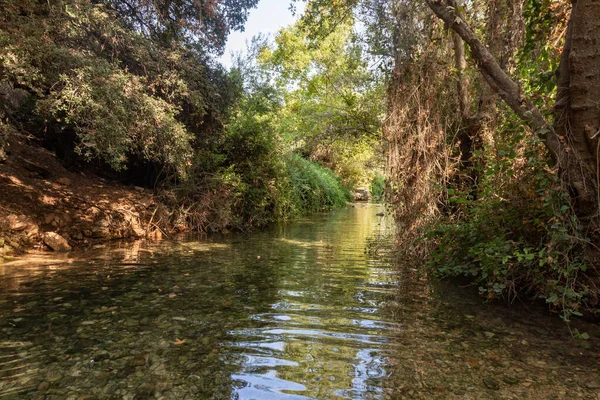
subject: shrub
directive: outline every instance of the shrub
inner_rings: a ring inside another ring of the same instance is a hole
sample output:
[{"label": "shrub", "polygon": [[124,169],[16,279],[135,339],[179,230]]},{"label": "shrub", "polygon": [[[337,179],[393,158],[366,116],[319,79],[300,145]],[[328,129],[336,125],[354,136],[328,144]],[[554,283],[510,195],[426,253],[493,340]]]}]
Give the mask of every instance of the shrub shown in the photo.
[{"label": "shrub", "polygon": [[383,199],[384,190],[385,186],[385,177],[381,175],[376,175],[372,180],[370,186],[370,190],[371,196],[374,201],[379,201]]},{"label": "shrub", "polygon": [[287,169],[289,175],[291,192],[291,209],[290,213],[293,215],[300,215],[312,212],[344,206],[346,202],[351,200],[351,196],[349,191],[342,183],[340,179],[330,170],[303,158],[296,154],[292,154],[286,161]]},{"label": "shrub", "polygon": [[469,278],[479,285],[479,291],[488,298],[504,297],[510,301],[523,294],[543,299],[567,321],[571,315],[580,315],[583,310],[592,311],[598,295],[585,273],[589,266],[585,259],[586,242],[581,226],[573,215],[567,194],[561,189],[557,175],[547,167],[539,143],[526,143],[522,136],[515,142],[497,142],[496,153],[489,148],[477,153],[486,158],[485,167],[481,172],[476,199],[470,191],[448,189],[448,204],[456,212],[431,227],[425,237],[437,245],[427,261],[428,269],[438,276],[461,276]]},{"label": "shrub", "polygon": [[179,111],[177,107],[160,98],[148,95],[144,79],[128,73],[106,62],[98,62],[97,66],[78,68],[67,74],[62,74],[56,89],[45,99],[39,103],[39,112],[43,115],[50,115],[58,121],[74,127],[79,140],[75,150],[88,160],[98,157],[103,159],[115,170],[123,169],[126,165],[128,154],[135,154],[148,161],[156,161],[177,171],[180,177],[185,177],[192,153],[190,143],[191,135],[175,117]]}]

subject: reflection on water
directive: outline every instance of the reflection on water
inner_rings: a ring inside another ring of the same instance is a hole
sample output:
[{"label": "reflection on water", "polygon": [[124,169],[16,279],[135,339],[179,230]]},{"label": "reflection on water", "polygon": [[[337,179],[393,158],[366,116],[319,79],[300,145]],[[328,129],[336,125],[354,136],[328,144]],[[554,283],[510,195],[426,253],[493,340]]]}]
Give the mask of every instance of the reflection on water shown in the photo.
[{"label": "reflection on water", "polygon": [[[550,318],[483,305],[452,285],[432,286],[407,269],[394,269],[386,257],[364,248],[389,233],[377,206],[360,206],[288,224],[249,236],[234,236],[203,241],[164,242],[156,246],[128,245],[122,249],[101,249],[85,253],[85,259],[55,258],[32,259],[0,267],[0,399],[312,399],[487,398],[559,398],[598,398],[600,383],[597,369],[599,354],[596,339],[584,342],[568,339],[565,326]],[[580,326],[595,337],[594,326]]]}]

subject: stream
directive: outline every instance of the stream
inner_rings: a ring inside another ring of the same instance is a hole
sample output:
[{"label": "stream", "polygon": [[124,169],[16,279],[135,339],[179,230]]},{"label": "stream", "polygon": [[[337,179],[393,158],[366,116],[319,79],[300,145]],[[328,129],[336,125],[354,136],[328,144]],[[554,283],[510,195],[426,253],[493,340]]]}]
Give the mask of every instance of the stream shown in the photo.
[{"label": "stream", "polygon": [[[432,283],[393,259],[389,250],[393,225],[378,205],[362,204],[277,226],[251,235],[228,235],[199,240],[186,239],[153,243],[128,243],[64,255],[29,256],[14,263],[0,265],[0,399],[178,399],[294,400],[299,399],[560,399],[565,398],[600,399],[600,353],[598,324],[579,322],[568,325],[548,313],[544,305],[516,302],[510,307],[504,302],[489,304],[475,294],[477,290],[452,283]],[[589,340],[574,339],[572,331],[589,334]]]}]

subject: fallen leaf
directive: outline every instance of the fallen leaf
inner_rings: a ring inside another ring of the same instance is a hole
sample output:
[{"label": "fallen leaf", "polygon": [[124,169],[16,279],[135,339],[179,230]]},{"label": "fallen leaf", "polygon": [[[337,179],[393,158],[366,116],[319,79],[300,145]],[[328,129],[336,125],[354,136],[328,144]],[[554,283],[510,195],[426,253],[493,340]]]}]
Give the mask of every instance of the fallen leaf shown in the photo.
[{"label": "fallen leaf", "polygon": [[465,359],[465,362],[471,367],[475,367],[479,365],[479,361],[475,359]]},{"label": "fallen leaf", "polygon": [[180,339],[176,338],[176,340],[172,342],[175,345],[181,345],[185,343],[186,341],[186,339]]}]

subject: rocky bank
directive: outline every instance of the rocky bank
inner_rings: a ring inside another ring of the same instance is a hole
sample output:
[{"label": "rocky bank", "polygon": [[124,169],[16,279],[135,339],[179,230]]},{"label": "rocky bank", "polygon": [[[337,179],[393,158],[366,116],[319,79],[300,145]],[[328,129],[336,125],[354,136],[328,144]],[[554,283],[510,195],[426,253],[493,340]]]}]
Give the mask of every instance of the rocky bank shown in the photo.
[{"label": "rocky bank", "polygon": [[111,240],[140,238],[156,234],[153,221],[158,205],[151,190],[107,181],[89,172],[68,171],[60,162],[53,153],[28,141],[27,137],[21,136],[12,139],[5,148],[7,157],[0,163],[0,262],[10,257],[32,251],[69,251],[73,248],[97,245]]}]

